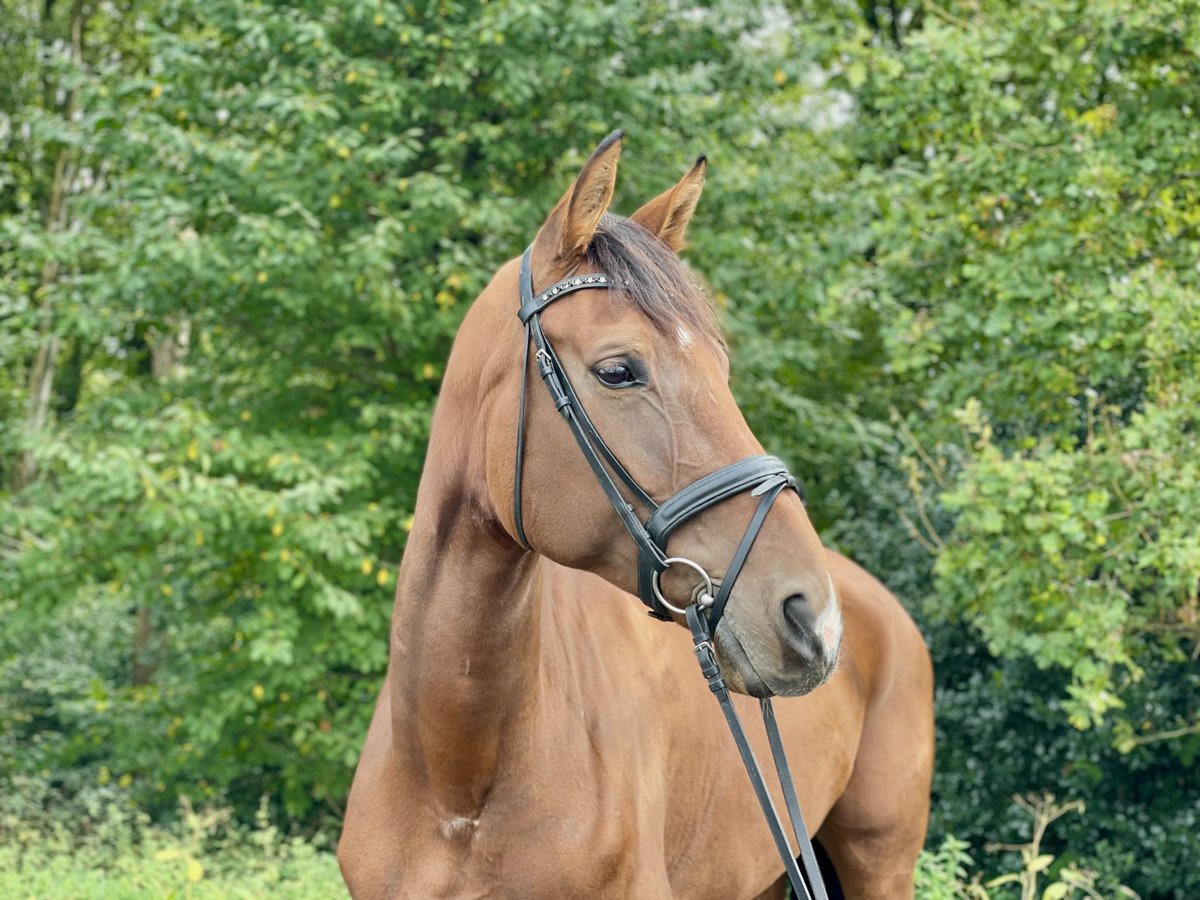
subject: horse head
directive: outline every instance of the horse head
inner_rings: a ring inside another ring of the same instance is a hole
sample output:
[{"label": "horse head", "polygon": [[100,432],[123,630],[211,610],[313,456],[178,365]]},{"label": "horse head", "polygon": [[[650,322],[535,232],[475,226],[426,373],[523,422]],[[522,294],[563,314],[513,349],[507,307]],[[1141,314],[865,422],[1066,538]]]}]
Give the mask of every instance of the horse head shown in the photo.
[{"label": "horse head", "polygon": [[[458,337],[482,356],[481,411],[488,503],[506,538],[567,567],[586,570],[644,599],[661,616],[683,621],[681,611],[691,603],[711,604],[724,579],[733,578],[713,633],[713,645],[732,689],[757,696],[806,694],[826,680],[835,667],[841,635],[839,602],[821,542],[782,463],[765,456],[729,389],[729,358],[712,305],[677,255],[702,190],[706,164],[702,157],[677,184],[626,219],[609,213],[621,147],[619,131],[600,144],[542,226],[527,254],[524,273],[515,261],[500,271],[470,312]],[[635,535],[667,497],[678,508],[699,483],[709,488],[698,512],[674,521],[657,549]],[[596,434],[610,456],[587,455],[588,433]],[[541,294],[566,281],[562,303]],[[524,331],[517,315],[522,279],[530,286],[524,291]],[[545,342],[531,341],[531,317]],[[749,477],[746,487],[734,490],[738,476]],[[665,558],[685,558],[686,564],[664,564]],[[757,517],[754,534],[746,525]]]}]

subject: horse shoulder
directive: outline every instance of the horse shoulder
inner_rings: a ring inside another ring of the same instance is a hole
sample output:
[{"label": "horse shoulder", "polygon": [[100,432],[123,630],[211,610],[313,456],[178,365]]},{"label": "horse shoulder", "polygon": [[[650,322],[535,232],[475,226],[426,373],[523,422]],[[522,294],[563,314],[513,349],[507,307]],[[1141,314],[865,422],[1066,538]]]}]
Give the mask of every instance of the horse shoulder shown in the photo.
[{"label": "horse shoulder", "polygon": [[827,564],[840,598],[844,625],[843,651],[840,666],[848,669],[873,703],[895,690],[922,690],[926,683],[931,685],[932,665],[926,644],[910,613],[893,593],[874,576],[853,560],[833,550],[827,550]]}]

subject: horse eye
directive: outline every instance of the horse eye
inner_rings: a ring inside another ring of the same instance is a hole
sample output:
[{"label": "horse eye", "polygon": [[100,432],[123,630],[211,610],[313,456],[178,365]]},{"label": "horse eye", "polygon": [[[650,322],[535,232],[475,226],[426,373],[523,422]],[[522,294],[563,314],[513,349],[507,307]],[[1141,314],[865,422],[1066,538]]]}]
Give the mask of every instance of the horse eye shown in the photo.
[{"label": "horse eye", "polygon": [[611,387],[625,387],[638,383],[630,366],[623,363],[610,363],[597,368],[595,375],[605,385]]}]

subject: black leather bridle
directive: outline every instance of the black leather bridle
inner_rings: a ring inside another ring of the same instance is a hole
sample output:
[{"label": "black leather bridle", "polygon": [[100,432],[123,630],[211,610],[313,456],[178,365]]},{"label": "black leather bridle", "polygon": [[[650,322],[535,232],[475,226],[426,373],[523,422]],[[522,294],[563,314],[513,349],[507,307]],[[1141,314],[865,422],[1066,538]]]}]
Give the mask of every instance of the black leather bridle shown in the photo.
[{"label": "black leather bridle", "polygon": [[[783,462],[771,456],[750,456],[705,475],[658,505],[629,473],[594,427],[542,327],[539,314],[552,303],[579,290],[612,287],[605,274],[582,274],[565,279],[534,295],[530,246],[523,254],[519,277],[521,305],[517,313],[525,328],[514,484],[514,523],[519,541],[532,550],[523,526],[522,501],[526,391],[529,347],[533,344],[537,369],[559,413],[563,416],[608,499],[639,550],[639,597],[655,618],[670,621],[672,612],[686,616],[703,674],[720,703],[797,896],[811,898],[767,789],[726,687],[711,642],[736,581],[773,504],[785,490],[794,490],[804,499],[800,487]],[[671,533],[683,523],[723,501],[746,492],[761,499],[718,586],[701,565],[685,558],[668,556],[667,546]],[[804,868],[819,900],[828,899],[799,808],[769,698],[759,702]],[[673,606],[660,591],[660,574],[676,563],[692,569],[702,578],[690,604],[683,608]],[[617,485],[612,472],[649,514],[644,524]]]}]

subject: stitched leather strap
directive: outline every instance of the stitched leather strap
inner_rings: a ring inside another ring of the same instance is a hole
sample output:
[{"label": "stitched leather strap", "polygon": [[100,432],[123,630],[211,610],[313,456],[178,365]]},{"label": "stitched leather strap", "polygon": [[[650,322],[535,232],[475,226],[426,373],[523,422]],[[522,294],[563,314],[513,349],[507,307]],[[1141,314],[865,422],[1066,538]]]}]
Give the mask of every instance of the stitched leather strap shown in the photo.
[{"label": "stitched leather strap", "polygon": [[[697,605],[687,607],[686,616],[702,673],[721,708],[750,780],[792,887],[795,896],[813,900],[813,896],[794,856],[781,820],[768,791],[760,766],[747,739],[739,718],[734,707],[711,645],[710,633]],[[805,860],[815,857],[796,804],[793,812],[792,803],[796,793],[790,784],[784,790],[788,802],[792,828]],[[808,880],[819,887],[818,900],[828,900],[818,867],[807,868]],[[782,783],[785,768],[780,769],[778,754],[774,761]],[[774,735],[778,739],[777,727]]]},{"label": "stitched leather strap", "polygon": [[794,837],[799,848],[804,870],[818,900],[829,900],[812,844],[807,835],[807,831],[798,800],[770,698],[760,698],[760,708],[780,785],[785,798]]},{"label": "stitched leather strap", "polygon": [[721,584],[709,615],[709,628],[714,631],[719,623],[736,581],[771,508],[789,482],[782,479],[772,485],[766,482],[768,489],[764,492],[731,562],[721,579]]},{"label": "stitched leather strap", "polygon": [[[632,505],[627,502],[606,467],[606,462],[638,500],[652,511],[658,507],[623,466],[592,424],[562,365],[542,328],[539,313],[552,302],[578,290],[608,286],[608,277],[600,275],[583,275],[565,279],[536,297],[533,296],[530,260],[532,248],[528,248],[522,258],[520,278],[521,306],[519,313],[526,328],[525,352],[527,357],[530,344],[534,345],[536,367],[551,396],[556,408],[566,421],[579,447],[615,511],[638,548],[640,567],[659,572],[665,569],[665,555],[650,537]],[[514,475],[514,522],[519,537],[526,547],[531,547],[523,528],[522,495],[524,443],[524,396],[528,364],[523,371],[522,392],[518,425],[517,462]],[[641,598],[657,618],[670,619],[669,613],[651,593],[642,593]]]}]

